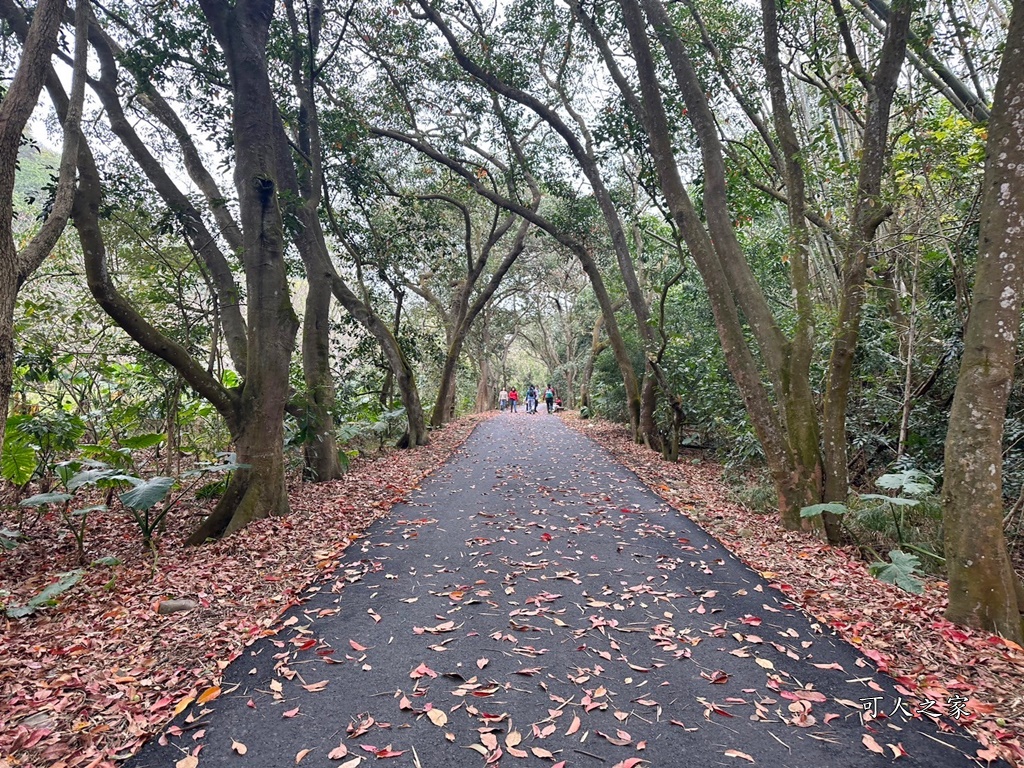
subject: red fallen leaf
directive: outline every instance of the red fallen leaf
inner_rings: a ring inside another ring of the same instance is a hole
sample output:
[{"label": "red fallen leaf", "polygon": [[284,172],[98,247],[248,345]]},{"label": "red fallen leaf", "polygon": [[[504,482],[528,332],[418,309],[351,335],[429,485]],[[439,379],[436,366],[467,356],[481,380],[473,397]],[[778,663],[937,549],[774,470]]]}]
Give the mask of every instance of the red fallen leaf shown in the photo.
[{"label": "red fallen leaf", "polygon": [[780,696],[788,700],[797,701],[808,701],[818,703],[825,703],[827,700],[826,696],[820,692],[804,690],[800,690],[790,691],[786,690],[780,691]]},{"label": "red fallen leaf", "polygon": [[415,679],[421,678],[427,676],[434,678],[438,676],[436,672],[429,668],[424,663],[420,663],[420,665],[409,673],[410,678]]},{"label": "red fallen leaf", "polygon": [[405,754],[406,750],[397,751],[392,749],[390,744],[385,747],[378,748],[378,747],[364,744],[360,747],[368,752],[373,753],[376,758],[380,759],[397,757]]},{"label": "red fallen leaf", "polygon": [[998,751],[993,748],[983,749],[979,748],[976,752],[978,759],[988,762],[992,762],[1001,759]]},{"label": "red fallen leaf", "polygon": [[741,620],[741,623],[753,626],[759,626],[762,622],[761,618],[749,615],[745,615]]},{"label": "red fallen leaf", "polygon": [[642,763],[647,762],[639,758],[631,757],[616,764],[611,768],[634,768]]},{"label": "red fallen leaf", "polygon": [[729,675],[723,670],[717,669],[709,673],[702,672],[701,676],[708,680],[712,684],[725,684],[729,679]]},{"label": "red fallen leaf", "polygon": [[358,652],[362,652],[367,650],[367,647],[362,645],[351,639],[350,638],[349,643],[352,649]]},{"label": "red fallen leaf", "polygon": [[869,648],[861,649],[861,651],[864,655],[876,662],[876,664],[880,672],[887,672],[889,668],[887,661],[880,652]]},{"label": "red fallen leaf", "polygon": [[255,709],[256,705],[254,701],[250,698],[247,702],[246,705],[247,707]]},{"label": "red fallen leaf", "polygon": [[299,712],[300,707],[296,707],[293,709],[289,710],[282,713],[282,718],[292,718],[296,716]]}]

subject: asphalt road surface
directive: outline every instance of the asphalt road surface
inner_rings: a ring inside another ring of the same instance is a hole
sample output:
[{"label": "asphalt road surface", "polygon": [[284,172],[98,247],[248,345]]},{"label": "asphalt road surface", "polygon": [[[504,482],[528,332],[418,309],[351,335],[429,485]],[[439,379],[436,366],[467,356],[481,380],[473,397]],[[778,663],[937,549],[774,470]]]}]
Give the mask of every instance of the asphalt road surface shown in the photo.
[{"label": "asphalt road surface", "polygon": [[159,745],[155,739],[127,764],[133,768],[172,767],[202,745],[197,764],[204,767],[357,766],[456,768],[552,766],[579,767],[691,766],[840,767],[885,766],[968,766],[978,745],[948,723],[937,723],[907,698],[868,660],[792,604],[698,527],[670,508],[597,445],[544,413],[500,415],[480,425],[456,456],[347,550],[345,564],[288,615],[278,635],[255,643],[226,670],[221,697],[183,712]]}]

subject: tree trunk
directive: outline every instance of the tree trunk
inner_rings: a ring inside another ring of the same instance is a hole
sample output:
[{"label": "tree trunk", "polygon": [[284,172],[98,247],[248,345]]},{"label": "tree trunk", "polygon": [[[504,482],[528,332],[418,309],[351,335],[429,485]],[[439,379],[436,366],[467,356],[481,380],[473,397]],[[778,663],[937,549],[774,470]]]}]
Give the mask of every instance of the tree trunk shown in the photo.
[{"label": "tree trunk", "polygon": [[446,353],[445,361],[440,376],[438,393],[430,422],[431,426],[438,427],[450,420],[453,416],[456,386],[456,373],[459,360],[469,328],[467,324],[463,325],[454,331]]},{"label": "tree trunk", "polygon": [[[277,417],[277,404],[274,398],[263,397],[247,384],[242,404],[239,430],[232,434],[238,462],[249,465],[248,469],[235,471],[224,494],[213,511],[187,541],[191,544],[200,544],[208,539],[228,535],[256,520],[271,515],[286,515],[289,510],[284,468],[283,441],[283,416]],[[249,357],[250,361],[256,362],[258,357]]]},{"label": "tree trunk", "polygon": [[57,47],[58,34],[65,7],[64,0],[40,0],[34,10],[31,23],[26,25],[21,9],[8,1],[0,4],[2,15],[16,30],[22,45],[22,54],[16,71],[0,102],[0,448],[3,444],[13,379],[14,335],[14,314],[18,292],[22,284],[41,264],[65,227],[74,197],[74,177],[79,139],[79,122],[84,94],[88,5],[80,0],[76,10],[75,60],[71,104],[63,116],[65,137],[56,195],[51,211],[36,236],[20,253],[14,239],[13,197],[17,159],[24,129],[35,107],[51,66],[50,60]]},{"label": "tree trunk", "polygon": [[235,156],[235,183],[239,198],[248,318],[247,367],[236,418],[231,427],[239,462],[252,465],[237,472],[213,514],[189,539],[193,543],[234,531],[260,517],[288,512],[288,500],[285,487],[283,445],[283,418],[289,394],[289,365],[299,323],[291,304],[284,258],[285,243],[279,196],[278,140],[275,129],[276,102],[269,81],[266,50],[269,27],[274,11],[274,0],[201,0],[200,4],[225,54],[233,96],[233,133]]},{"label": "tree trunk", "polygon": [[[886,27],[885,38],[875,71],[870,77],[862,71],[857,73],[866,83],[868,95],[855,202],[851,216],[850,231],[842,248],[843,260],[840,306],[828,369],[823,403],[822,434],[825,471],[824,501],[846,502],[849,492],[846,416],[850,393],[854,357],[858,343],[870,248],[878,228],[890,214],[881,199],[882,176],[888,151],[888,136],[891,106],[905,54],[911,14],[911,3],[902,0],[896,4]],[[841,7],[835,2],[836,15],[852,61],[858,61]]]},{"label": "tree trunk", "polygon": [[304,453],[306,478],[315,482],[325,482],[339,478],[342,473],[335,436],[333,417],[335,393],[330,364],[329,334],[331,291],[330,286],[322,281],[311,281],[308,286],[303,322],[302,351],[305,386],[305,430]]},{"label": "tree trunk", "polygon": [[485,354],[480,357],[478,364],[479,368],[479,376],[475,401],[475,413],[484,413],[492,408],[492,403],[491,394],[493,388],[490,382],[491,376],[489,360]]},{"label": "tree trunk", "polygon": [[950,620],[994,631],[1020,643],[1022,639],[1021,608],[1016,597],[1017,581],[1008,555],[1002,527],[1002,443],[1007,401],[1012,384],[1024,277],[1024,190],[1021,185],[1020,168],[1024,166],[1024,122],[1021,118],[1021,106],[1024,102],[1024,1],[1015,0],[988,133],[987,156],[980,221],[979,254],[972,305],[946,441],[943,498],[945,547],[949,584],[949,604],[946,615]]},{"label": "tree trunk", "polygon": [[663,441],[657,427],[655,415],[658,391],[651,368],[648,364],[643,381],[641,391],[641,409],[639,437],[647,448],[656,452],[663,452]]}]

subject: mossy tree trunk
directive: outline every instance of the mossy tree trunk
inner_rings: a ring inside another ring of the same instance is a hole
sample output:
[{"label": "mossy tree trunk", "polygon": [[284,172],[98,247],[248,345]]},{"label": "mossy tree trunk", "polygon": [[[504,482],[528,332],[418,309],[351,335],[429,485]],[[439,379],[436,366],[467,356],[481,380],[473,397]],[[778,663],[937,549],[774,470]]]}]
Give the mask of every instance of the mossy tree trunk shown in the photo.
[{"label": "mossy tree trunk", "polygon": [[1003,536],[1002,445],[1007,402],[1013,380],[1024,278],[1024,188],[1020,171],[1024,166],[1024,2],[1015,1],[988,130],[987,153],[980,218],[979,254],[973,297],[945,447],[943,498],[945,549],[949,583],[949,605],[945,616],[953,621],[996,632],[1022,643],[1021,606],[1017,599],[1018,585]]}]

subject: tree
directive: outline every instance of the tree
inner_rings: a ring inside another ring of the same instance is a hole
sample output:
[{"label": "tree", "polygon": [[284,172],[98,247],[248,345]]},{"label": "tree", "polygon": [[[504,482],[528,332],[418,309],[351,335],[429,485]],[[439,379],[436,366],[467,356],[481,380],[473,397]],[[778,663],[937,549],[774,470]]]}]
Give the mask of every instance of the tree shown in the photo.
[{"label": "tree", "polygon": [[30,241],[19,250],[15,242],[13,228],[15,221],[13,201],[18,152],[23,140],[23,132],[40,95],[57,43],[57,38],[66,4],[63,0],[40,0],[33,12],[31,24],[26,27],[20,9],[10,0],[0,2],[0,12],[7,21],[18,27],[22,43],[22,55],[13,78],[0,104],[0,408],[0,447],[4,438],[8,405],[12,388],[14,344],[13,322],[15,305],[20,287],[48,256],[67,224],[75,194],[75,174],[80,138],[80,122],[84,93],[87,54],[86,33],[89,10],[88,0],[76,0],[75,21],[75,45],[70,104],[63,117],[64,137],[57,185],[50,211],[40,229]]},{"label": "tree", "polygon": [[[284,479],[283,432],[284,409],[288,399],[288,372],[298,321],[291,307],[284,257],[284,233],[279,198],[276,108],[267,71],[266,42],[275,4],[267,0],[247,0],[231,5],[220,0],[210,0],[201,4],[208,26],[224,51],[233,99],[233,142],[235,150],[235,180],[239,201],[242,263],[245,274],[247,306],[245,374],[241,387],[228,389],[179,345],[146,320],[117,289],[108,268],[100,212],[104,190],[90,150],[83,142],[79,153],[80,183],[73,216],[81,240],[90,290],[107,313],[144,349],[171,363],[191,386],[215,406],[228,426],[242,467],[236,471],[216,508],[190,537],[192,543],[233,532],[259,517],[288,513],[288,501]],[[47,85],[55,102],[64,102],[59,82],[51,70]]]},{"label": "tree", "polygon": [[1019,596],[1024,596],[1007,553],[1002,526],[1003,500],[1002,492],[1003,434],[1007,401],[1013,380],[1020,324],[1021,296],[1024,286],[1024,97],[1024,2],[1015,0],[989,124],[979,239],[979,255],[971,309],[945,446],[945,472],[942,492],[949,587],[948,619],[994,631],[1020,643],[1024,634]]}]

